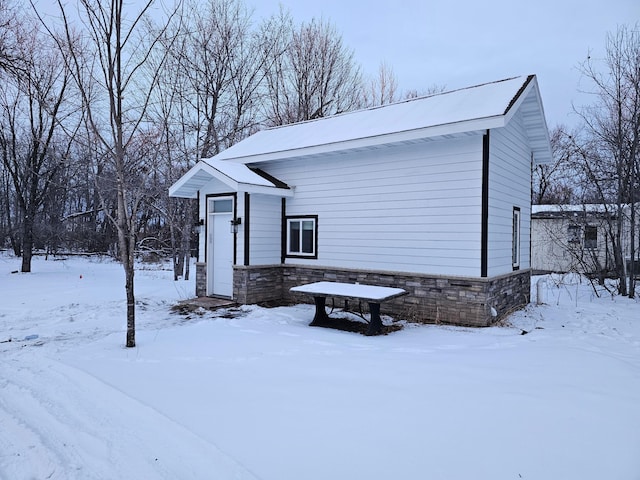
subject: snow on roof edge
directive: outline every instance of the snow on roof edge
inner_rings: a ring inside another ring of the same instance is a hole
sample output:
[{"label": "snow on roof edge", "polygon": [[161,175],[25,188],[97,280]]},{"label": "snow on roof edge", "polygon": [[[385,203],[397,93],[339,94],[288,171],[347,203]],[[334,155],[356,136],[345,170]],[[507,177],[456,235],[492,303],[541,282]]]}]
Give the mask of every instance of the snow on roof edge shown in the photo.
[{"label": "snow on roof edge", "polygon": [[532,214],[549,213],[578,213],[582,212],[589,213],[601,213],[613,210],[617,206],[612,204],[532,204]]},{"label": "snow on roof edge", "polygon": [[[334,118],[367,112],[394,106],[447,95],[491,85],[497,84],[522,78],[526,78],[526,80],[506,108],[503,114],[506,114],[529,84],[536,75],[525,75],[510,77],[498,80],[450,90],[400,100],[386,104],[362,108],[338,113],[326,117],[322,117],[294,122],[289,124],[277,125],[260,129],[257,133],[287,128],[292,126],[308,124]],[[435,126],[447,125],[461,122],[447,122],[442,124],[432,125]],[[469,121],[477,120],[479,118],[470,118]]]},{"label": "snow on roof edge", "polygon": [[[492,120],[508,118],[505,112],[517,105],[522,95],[534,83],[535,75],[509,77],[509,78],[387,104],[305,121],[262,129],[212,158],[220,160],[233,160],[243,163],[251,163],[251,159],[259,161],[284,153],[285,157],[294,156],[297,151],[304,155],[320,148],[324,152],[337,146],[351,144],[377,138],[388,139],[388,143],[410,139],[412,132],[431,132],[425,136],[436,136],[451,133],[494,128],[501,125],[479,125],[485,120],[491,124]],[[454,131],[445,131],[450,125]],[[461,129],[466,125],[470,127],[466,130]]]}]

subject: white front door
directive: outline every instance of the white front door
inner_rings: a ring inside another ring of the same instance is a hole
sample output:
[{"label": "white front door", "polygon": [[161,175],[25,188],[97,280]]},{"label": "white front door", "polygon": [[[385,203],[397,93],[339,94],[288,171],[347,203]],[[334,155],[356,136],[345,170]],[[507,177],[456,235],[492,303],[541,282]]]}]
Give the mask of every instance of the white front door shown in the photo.
[{"label": "white front door", "polygon": [[207,295],[223,296],[231,298],[233,294],[233,265],[234,235],[231,230],[231,222],[233,218],[233,197],[217,197],[208,199],[207,246]]}]

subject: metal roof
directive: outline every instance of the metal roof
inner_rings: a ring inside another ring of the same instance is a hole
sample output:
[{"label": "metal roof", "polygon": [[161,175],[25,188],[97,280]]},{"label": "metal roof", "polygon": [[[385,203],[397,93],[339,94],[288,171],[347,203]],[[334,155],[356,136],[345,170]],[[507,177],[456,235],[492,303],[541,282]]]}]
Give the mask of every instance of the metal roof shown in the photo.
[{"label": "metal roof", "polygon": [[227,160],[248,164],[271,160],[327,153],[393,143],[421,140],[429,138],[504,127],[517,111],[521,111],[536,163],[547,163],[552,161],[548,130],[540,94],[535,75],[512,78],[382,106],[289,125],[262,130],[215,156],[216,160]]}]

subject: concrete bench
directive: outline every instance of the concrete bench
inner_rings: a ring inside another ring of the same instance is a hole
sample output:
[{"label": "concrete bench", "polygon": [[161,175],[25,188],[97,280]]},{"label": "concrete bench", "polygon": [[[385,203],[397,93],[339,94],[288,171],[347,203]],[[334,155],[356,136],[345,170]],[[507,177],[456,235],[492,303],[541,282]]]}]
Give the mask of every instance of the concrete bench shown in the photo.
[{"label": "concrete bench", "polygon": [[324,325],[329,318],[325,310],[326,298],[329,297],[362,300],[367,302],[369,306],[370,316],[369,326],[366,335],[376,335],[380,333],[382,328],[382,323],[380,317],[380,304],[391,299],[407,294],[405,290],[398,288],[376,286],[372,285],[331,282],[322,281],[290,288],[291,292],[307,294],[314,298],[315,306],[315,314],[313,320],[310,325]]}]

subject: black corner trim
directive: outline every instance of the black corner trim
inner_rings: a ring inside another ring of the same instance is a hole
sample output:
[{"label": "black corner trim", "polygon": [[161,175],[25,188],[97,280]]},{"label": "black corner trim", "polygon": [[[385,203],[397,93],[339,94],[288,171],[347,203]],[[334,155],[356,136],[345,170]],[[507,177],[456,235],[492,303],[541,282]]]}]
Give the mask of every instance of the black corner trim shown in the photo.
[{"label": "black corner trim", "polygon": [[244,194],[244,265],[249,267],[250,263],[250,195],[247,191]]},{"label": "black corner trim", "polygon": [[[521,245],[521,229],[520,225],[521,219],[521,208],[517,206],[514,206],[512,215],[515,215],[516,210],[518,213],[518,224],[517,228],[518,236],[518,241]],[[520,246],[519,244],[517,248],[518,258],[518,265],[513,265],[513,258],[512,261],[512,271],[516,271],[520,270],[520,257],[521,255]]]},{"label": "black corner trim", "polygon": [[281,264],[285,264],[286,254],[286,238],[287,234],[286,229],[286,198],[283,197],[281,200]]},{"label": "black corner trim", "polygon": [[482,189],[481,193],[482,197],[481,204],[481,277],[486,278],[488,275],[488,236],[489,196],[489,158],[490,132],[488,129],[486,133],[483,137],[482,172]]}]

